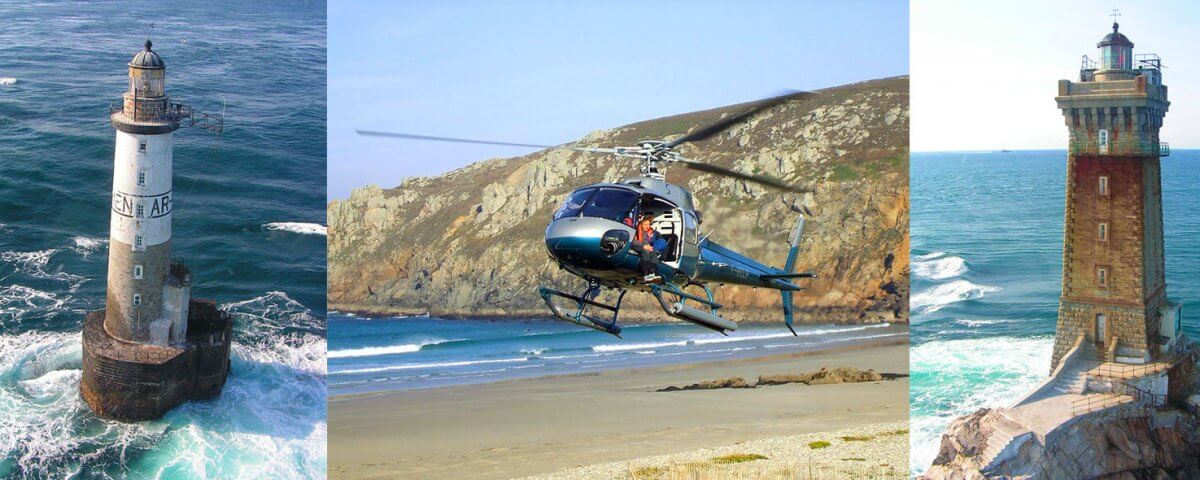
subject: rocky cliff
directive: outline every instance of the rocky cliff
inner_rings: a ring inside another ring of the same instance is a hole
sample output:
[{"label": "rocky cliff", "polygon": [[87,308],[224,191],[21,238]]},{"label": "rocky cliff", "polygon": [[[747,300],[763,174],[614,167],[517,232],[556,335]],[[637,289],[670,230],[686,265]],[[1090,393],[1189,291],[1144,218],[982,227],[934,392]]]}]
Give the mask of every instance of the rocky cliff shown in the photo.
[{"label": "rocky cliff", "polygon": [[[406,179],[396,188],[365,187],[354,191],[349,199],[329,203],[329,297],[330,309],[379,314],[430,314],[436,316],[549,316],[535,290],[540,283],[573,292],[582,288],[582,281],[560,270],[547,256],[543,243],[544,229],[554,211],[572,189],[592,182],[613,181],[636,174],[638,164],[599,155],[553,150],[512,158],[485,160],[440,176]],[[907,317],[908,271],[908,77],[896,77],[824,89],[814,96],[768,109],[721,135],[678,150],[686,157],[816,187],[818,192],[795,199],[812,209],[801,248],[801,268],[816,271],[818,278],[796,297],[797,321],[904,321]],[[668,171],[668,180],[691,189],[704,216],[702,231],[718,242],[774,265],[782,265],[796,216],[782,203],[780,194],[746,182],[675,168]],[[641,122],[590,134],[575,144],[585,146],[633,145],[638,140],[672,138],[747,107],[735,105]],[[737,321],[781,321],[779,294],[773,290],[729,286],[717,288],[717,300],[730,307],[722,312]],[[627,297],[621,318],[642,321],[666,317],[650,297],[638,295]]]},{"label": "rocky cliff", "polygon": [[1179,410],[1133,407],[1127,409],[1101,412],[1079,418],[1059,427],[1042,438],[1034,438],[1019,444],[1004,460],[995,461],[990,465],[980,465],[993,430],[1000,428],[1005,421],[1002,409],[983,409],[955,420],[944,434],[938,456],[931,467],[921,478],[925,480],[968,480],[1000,478],[1027,479],[1054,479],[1167,480],[1200,478],[1200,441],[1196,416]]}]

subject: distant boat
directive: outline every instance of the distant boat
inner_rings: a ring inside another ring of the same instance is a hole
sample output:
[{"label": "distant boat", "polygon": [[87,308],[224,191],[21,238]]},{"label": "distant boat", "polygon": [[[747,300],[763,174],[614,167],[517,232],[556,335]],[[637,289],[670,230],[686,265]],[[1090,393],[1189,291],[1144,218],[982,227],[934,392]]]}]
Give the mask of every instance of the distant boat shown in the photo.
[{"label": "distant boat", "polygon": [[0,85],[13,85],[17,83],[17,79],[13,77],[0,77]]},{"label": "distant boat", "polygon": [[1012,153],[1012,151],[1007,149],[1003,149],[999,150],[999,153]]}]

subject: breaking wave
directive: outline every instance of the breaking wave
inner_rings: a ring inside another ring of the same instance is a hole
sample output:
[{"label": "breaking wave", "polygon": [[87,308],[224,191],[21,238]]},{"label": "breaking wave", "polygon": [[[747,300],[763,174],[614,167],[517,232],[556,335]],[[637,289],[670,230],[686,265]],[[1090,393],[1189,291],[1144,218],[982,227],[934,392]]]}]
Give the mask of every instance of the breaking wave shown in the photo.
[{"label": "breaking wave", "polygon": [[887,322],[878,324],[839,327],[798,329],[795,335],[790,332],[783,332],[766,334],[738,336],[736,335],[716,337],[712,336],[697,337],[685,340],[645,343],[619,344],[604,344],[592,346],[591,349],[596,352],[613,352],[634,351],[656,349],[666,347],[680,347],[687,346],[759,341],[780,338],[790,338],[825,335],[861,331],[877,328],[885,328],[891,326]]},{"label": "breaking wave", "polygon": [[442,344],[463,340],[431,340],[426,342],[385,346],[365,347],[350,349],[334,350],[328,351],[328,358],[345,358],[378,356],[407,353],[413,353],[421,351],[425,346]]},{"label": "breaking wave", "polygon": [[72,238],[73,245],[71,249],[85,258],[99,250],[102,247],[108,243],[107,239],[83,237],[84,236],[77,236]]},{"label": "breaking wave", "polygon": [[300,234],[317,235],[327,236],[327,227],[323,225],[312,223],[290,222],[273,222],[262,225],[264,229],[275,231],[282,231]]},{"label": "breaking wave", "polygon": [[335,372],[335,374],[354,374],[409,370],[414,369],[459,367],[486,364],[498,364],[522,362],[528,361],[529,357],[518,357],[516,358],[486,360],[470,360],[447,362],[439,362],[408,364],[382,367],[377,367],[345,370]]},{"label": "breaking wave", "polygon": [[950,304],[982,298],[988,293],[999,291],[1000,287],[984,285],[978,285],[964,279],[960,279],[946,283],[933,286],[929,288],[912,294],[910,300],[910,308],[913,313],[922,314],[935,312]]},{"label": "breaking wave", "polygon": [[159,420],[127,424],[100,419],[82,402],[78,393],[82,362],[79,332],[28,332],[0,336],[0,460],[0,476],[45,478],[83,477],[119,478],[129,474],[122,465],[133,465],[157,478],[267,477],[320,478],[326,477],[326,402],[325,339],[312,331],[316,325],[281,328],[296,319],[316,318],[301,305],[284,300],[286,295],[268,295],[224,306],[236,315],[231,374],[221,396],[214,400],[184,403]]},{"label": "breaking wave", "polygon": [[967,273],[968,268],[964,259],[957,256],[948,256],[943,252],[936,252],[915,257],[911,263],[912,274],[917,278],[933,280],[944,280],[961,276]]},{"label": "breaking wave", "polygon": [[910,366],[912,378],[910,393],[912,406],[910,443],[912,468],[915,475],[925,471],[938,453],[941,435],[952,420],[985,407],[1004,407],[1046,378],[1049,372],[1050,355],[1053,343],[1053,337],[988,337],[990,338],[932,341],[911,347]]},{"label": "breaking wave", "polygon": [[75,291],[87,278],[60,270],[52,272],[48,270],[52,257],[60,250],[56,248],[36,251],[8,251],[0,252],[0,261],[11,265],[15,271],[32,278],[39,279],[61,281],[67,283],[69,291]]}]

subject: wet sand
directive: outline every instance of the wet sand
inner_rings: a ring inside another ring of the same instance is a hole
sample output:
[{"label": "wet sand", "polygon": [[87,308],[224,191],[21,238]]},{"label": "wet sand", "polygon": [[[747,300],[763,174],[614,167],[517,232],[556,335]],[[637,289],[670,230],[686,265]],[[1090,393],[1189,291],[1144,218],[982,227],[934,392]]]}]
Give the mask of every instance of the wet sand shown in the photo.
[{"label": "wet sand", "polygon": [[740,376],[752,384],[759,375],[809,372],[825,367],[845,366],[907,375],[908,338],[902,338],[816,352],[704,363],[510,380],[485,384],[331,397],[329,407],[329,475],[338,478],[435,478],[502,479],[557,472],[578,467],[724,446],[745,442],[905,421],[908,415],[908,378],[889,381],[811,386],[795,384],[742,389],[655,392],[662,387]]}]

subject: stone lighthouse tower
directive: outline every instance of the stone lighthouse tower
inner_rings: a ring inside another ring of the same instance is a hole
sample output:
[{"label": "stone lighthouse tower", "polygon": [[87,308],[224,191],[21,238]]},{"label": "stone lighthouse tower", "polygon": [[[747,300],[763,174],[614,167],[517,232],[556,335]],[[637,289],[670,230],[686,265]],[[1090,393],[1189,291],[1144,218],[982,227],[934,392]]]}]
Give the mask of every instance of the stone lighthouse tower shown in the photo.
[{"label": "stone lighthouse tower", "polygon": [[128,64],[128,88],[120,105],[111,109],[111,123],[116,132],[110,223],[106,308],[86,315],[83,336],[83,375],[80,390],[85,401],[100,416],[125,420],[155,419],[183,400],[209,397],[219,394],[228,373],[232,320],[211,301],[191,298],[192,277],[187,267],[171,258],[172,214],[175,207],[173,185],[173,134],[184,123],[220,131],[221,117],[200,113],[185,104],[173,102],[165,89],[166,65],[149,40]]},{"label": "stone lighthouse tower", "polygon": [[167,282],[171,262],[172,208],[173,133],[180,125],[170,110],[170,99],[165,90],[166,65],[147,39],[144,51],[137,53],[129,64],[129,89],[124,94],[122,110],[112,113],[111,121],[116,133],[116,143],[113,180],[105,327],[110,334],[124,340],[161,345],[180,342],[186,333],[187,304],[191,285],[190,278],[184,274]]},{"label": "stone lighthouse tower", "polygon": [[1069,132],[1062,285],[1051,370],[1078,343],[1093,361],[1143,365],[1158,360],[1173,347],[1179,331],[1180,307],[1167,299],[1164,269],[1162,198],[1160,179],[1160,158],[1170,154],[1166,144],[1160,142],[1159,131],[1170,103],[1157,54],[1133,55],[1133,42],[1120,31],[1117,22],[1099,44],[1101,58],[1096,62],[1084,57],[1078,81],[1059,80],[1057,102]]}]

